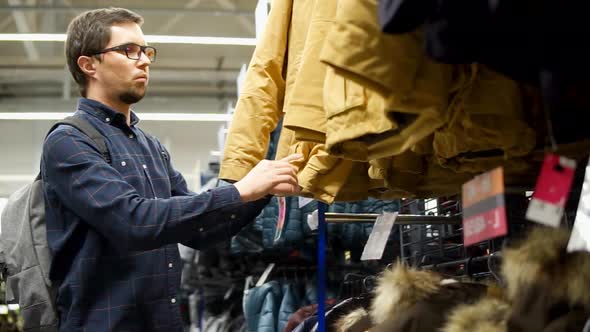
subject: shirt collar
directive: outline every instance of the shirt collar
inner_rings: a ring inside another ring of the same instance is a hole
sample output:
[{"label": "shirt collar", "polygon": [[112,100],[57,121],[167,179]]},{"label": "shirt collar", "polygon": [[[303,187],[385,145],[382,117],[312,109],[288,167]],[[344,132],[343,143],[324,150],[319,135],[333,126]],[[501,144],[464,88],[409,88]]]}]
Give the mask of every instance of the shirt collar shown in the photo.
[{"label": "shirt collar", "polygon": [[[114,110],[108,106],[98,101],[86,98],[80,98],[78,102],[78,109],[83,111],[98,118],[107,123],[111,123],[120,121],[125,124],[126,122],[125,116],[121,113]],[[139,122],[139,118],[131,109],[130,114],[131,119],[130,126],[135,126]]]}]

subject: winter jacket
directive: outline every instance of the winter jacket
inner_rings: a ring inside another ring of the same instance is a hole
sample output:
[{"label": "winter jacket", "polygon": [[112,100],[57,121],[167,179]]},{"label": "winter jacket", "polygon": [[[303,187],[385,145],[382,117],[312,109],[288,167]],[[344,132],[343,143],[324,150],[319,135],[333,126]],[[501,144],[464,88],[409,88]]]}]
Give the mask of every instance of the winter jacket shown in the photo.
[{"label": "winter jacket", "polygon": [[247,291],[248,292],[244,300],[244,314],[248,328],[248,332],[277,332],[277,322],[280,306],[282,294],[282,290],[280,284],[276,281],[270,281],[259,287],[253,288]]},{"label": "winter jacket", "polygon": [[297,311],[303,302],[301,297],[300,290],[295,284],[290,283],[283,286],[283,299],[282,297],[279,313],[277,327],[277,331],[280,332],[284,331],[288,323],[290,316]]},{"label": "winter jacket", "polygon": [[590,315],[590,252],[579,252],[567,253],[566,249],[569,238],[569,231],[562,229],[552,229],[540,228],[533,231],[522,245],[514,248],[504,250],[503,274],[507,280],[509,298],[512,302],[512,308],[508,323],[508,331],[557,331],[556,326],[561,326],[560,331],[582,331],[585,321]]},{"label": "winter jacket", "polygon": [[482,284],[457,282],[445,283],[440,275],[430,271],[421,271],[409,268],[401,264],[397,264],[393,269],[385,271],[379,280],[370,314],[376,327],[371,331],[385,332],[406,331],[436,331],[443,327],[446,318],[453,308],[463,304],[475,303],[487,293],[487,286]]},{"label": "winter jacket", "polygon": [[506,282],[506,293],[502,296],[488,296],[472,306],[459,307],[451,313],[443,332],[462,332],[473,331],[473,326],[478,326],[478,331],[489,332],[533,332],[582,331],[590,314],[590,253],[586,252],[567,253],[566,249],[569,238],[569,231],[562,229],[540,227],[535,229],[519,244],[503,251],[502,274]]},{"label": "winter jacket", "polygon": [[[248,226],[232,239],[232,253],[249,252],[261,252],[266,249],[282,247],[289,247],[291,248],[303,245],[303,218],[301,212],[298,207],[298,197],[285,197],[286,207],[285,219],[283,227],[283,232],[276,242],[274,241],[278,223],[279,209],[279,198],[274,196],[256,219],[254,224]],[[279,138],[281,131],[281,122],[279,122],[279,127],[271,133],[269,146],[265,159],[272,159],[275,157]]]},{"label": "winter jacket", "polygon": [[[226,143],[224,157],[220,171],[220,178],[235,181],[239,180],[262,159],[267,149],[270,132],[274,130],[285,113],[298,112],[298,104],[308,98],[295,98],[294,107],[289,107],[294,85],[302,62],[302,55],[306,43],[315,41],[307,41],[307,33],[316,0],[278,0],[273,2],[265,31],[256,48],[247,72],[243,89],[240,94]],[[309,142],[297,142],[294,134],[289,128],[283,128],[279,142],[276,158],[279,159],[291,153],[302,153],[305,158],[300,165],[299,182],[303,189],[301,194],[331,203],[335,200],[352,169],[352,163],[328,155],[324,151],[323,145]],[[357,190],[355,184],[361,186],[368,181],[366,175],[348,187],[352,191],[337,197],[342,200],[356,200],[366,198],[368,192]],[[305,68],[306,77],[319,77],[314,69]],[[329,7],[330,1],[317,2],[318,10]],[[294,114],[293,121],[307,119]],[[297,89],[306,93],[307,87]],[[322,87],[316,83],[313,87]],[[312,90],[309,94],[318,94]]]},{"label": "winter jacket", "polygon": [[437,64],[428,59],[421,49],[421,32],[396,36],[383,35],[379,31],[376,15],[377,0],[354,1],[350,0],[340,0],[336,20],[327,36],[320,57],[322,61],[330,66],[324,89],[327,123],[326,145],[330,153],[356,160],[368,161],[401,153],[432,133],[444,124],[449,95],[453,90],[453,66]]},{"label": "winter jacket", "polygon": [[296,141],[309,141],[319,143],[325,143],[325,115],[323,102],[324,84],[324,79],[326,72],[326,65],[319,61],[319,55],[328,31],[336,15],[337,0],[317,1],[311,14],[311,20],[302,56],[301,67],[292,89],[292,95],[286,107],[289,111],[285,115],[285,127],[293,130]]},{"label": "winter jacket", "polygon": [[[275,0],[272,5],[264,32],[255,50],[247,71],[243,87],[238,100],[230,129],[226,142],[225,151],[220,171],[220,178],[237,181],[246,175],[258,162],[264,158],[269,142],[270,134],[276,127],[283,115],[283,106],[285,97],[294,81],[296,76],[309,24],[309,15],[313,4],[313,0],[292,1],[294,0]],[[278,155],[285,156],[289,146],[280,147]],[[290,136],[284,130],[281,136]]]}]

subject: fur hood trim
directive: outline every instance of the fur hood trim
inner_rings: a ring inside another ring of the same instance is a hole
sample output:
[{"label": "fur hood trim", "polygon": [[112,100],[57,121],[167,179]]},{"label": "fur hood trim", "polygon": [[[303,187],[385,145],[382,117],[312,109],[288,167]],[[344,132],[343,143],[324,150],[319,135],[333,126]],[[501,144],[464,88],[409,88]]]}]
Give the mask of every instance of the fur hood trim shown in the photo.
[{"label": "fur hood trim", "polygon": [[507,282],[509,299],[513,300],[517,298],[519,292],[534,284],[549,285],[544,287],[557,296],[564,297],[572,304],[581,304],[590,309],[590,253],[582,252],[567,253],[566,249],[570,235],[569,230],[544,227],[538,227],[532,231],[524,242],[515,248],[504,249],[502,272]]},{"label": "fur hood trim", "polygon": [[440,288],[442,277],[431,271],[423,271],[410,268],[399,262],[391,269],[386,269],[378,281],[378,284],[375,290],[375,297],[371,307],[371,316],[373,323],[377,325],[382,323],[393,316],[417,302],[437,292]]},{"label": "fur hood trim", "polygon": [[372,327],[371,320],[367,311],[363,308],[360,308],[353,311],[337,320],[334,326],[337,332],[349,332],[366,331]]},{"label": "fur hood trim", "polygon": [[510,314],[510,305],[503,300],[494,296],[486,296],[478,302],[472,305],[462,305],[453,310],[449,316],[441,332],[470,332],[476,330],[479,332],[507,332],[507,320]]}]

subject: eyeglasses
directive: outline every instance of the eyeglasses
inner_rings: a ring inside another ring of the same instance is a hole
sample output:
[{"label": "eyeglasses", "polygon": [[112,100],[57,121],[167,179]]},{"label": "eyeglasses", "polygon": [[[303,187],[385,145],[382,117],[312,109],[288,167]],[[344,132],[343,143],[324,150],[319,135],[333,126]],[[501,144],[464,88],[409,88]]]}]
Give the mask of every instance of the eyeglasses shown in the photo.
[{"label": "eyeglasses", "polygon": [[156,61],[156,49],[151,46],[143,46],[133,43],[127,43],[125,44],[106,49],[105,49],[92,55],[96,55],[101,54],[113,51],[125,52],[127,57],[132,60],[139,60],[141,57],[141,53],[144,53],[149,59],[152,63]]}]

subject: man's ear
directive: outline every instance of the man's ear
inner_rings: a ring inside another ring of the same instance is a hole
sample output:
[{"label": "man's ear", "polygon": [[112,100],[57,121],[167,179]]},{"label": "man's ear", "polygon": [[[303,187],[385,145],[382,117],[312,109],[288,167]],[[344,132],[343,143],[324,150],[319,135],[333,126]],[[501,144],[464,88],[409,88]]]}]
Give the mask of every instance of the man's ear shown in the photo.
[{"label": "man's ear", "polygon": [[94,77],[96,73],[96,68],[98,60],[95,57],[91,56],[81,56],[77,59],[77,63],[79,67],[84,73],[90,77]]}]

